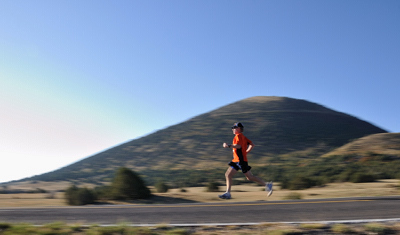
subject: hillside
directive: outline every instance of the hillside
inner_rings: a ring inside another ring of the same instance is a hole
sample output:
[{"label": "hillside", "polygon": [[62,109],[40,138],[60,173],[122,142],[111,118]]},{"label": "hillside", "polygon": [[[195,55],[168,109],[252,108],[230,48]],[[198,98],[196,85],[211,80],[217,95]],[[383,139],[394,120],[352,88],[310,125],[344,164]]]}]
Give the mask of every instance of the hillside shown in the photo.
[{"label": "hillside", "polygon": [[322,156],[327,157],[338,155],[352,155],[358,157],[370,157],[376,155],[383,155],[396,157],[400,158],[400,133],[382,133],[378,134],[374,134],[357,139],[328,153]]},{"label": "hillside", "polygon": [[[55,171],[30,178],[34,180],[52,181],[59,180],[71,180],[99,182],[109,180],[116,169],[122,166],[129,167],[143,175],[148,182],[153,182],[157,179],[180,178],[201,181],[203,177],[217,172],[219,174],[226,169],[226,163],[231,160],[231,152],[222,148],[222,143],[232,141],[233,136],[230,128],[234,122],[241,121],[245,127],[245,134],[257,145],[249,156],[251,165],[266,165],[282,157],[293,156],[301,158],[317,157],[345,144],[352,140],[376,133],[386,133],[386,131],[366,122],[344,113],[338,112],[317,104],[303,100],[281,97],[252,97],[225,106],[207,113],[192,118],[179,124],[174,125],[141,138],[133,140],[89,157],[78,162]],[[187,177],[188,173],[192,177]]]}]

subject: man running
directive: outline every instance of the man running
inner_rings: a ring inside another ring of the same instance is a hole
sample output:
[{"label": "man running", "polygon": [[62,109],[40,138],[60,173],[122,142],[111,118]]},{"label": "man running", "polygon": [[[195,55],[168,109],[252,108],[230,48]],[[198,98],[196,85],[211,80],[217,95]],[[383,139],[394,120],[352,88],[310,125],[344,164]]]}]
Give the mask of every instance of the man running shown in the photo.
[{"label": "man running", "polygon": [[233,160],[229,164],[230,167],[227,170],[225,174],[226,180],[226,192],[218,197],[224,199],[231,199],[231,193],[232,179],[235,174],[240,170],[243,172],[248,180],[256,182],[265,187],[269,197],[273,193],[272,186],[272,182],[266,183],[258,177],[253,175],[250,170],[252,168],[248,165],[247,154],[254,148],[254,144],[243,134],[244,128],[243,124],[239,122],[233,125],[232,128],[233,133],[235,136],[233,140],[232,144],[223,143],[224,148],[233,148]]}]

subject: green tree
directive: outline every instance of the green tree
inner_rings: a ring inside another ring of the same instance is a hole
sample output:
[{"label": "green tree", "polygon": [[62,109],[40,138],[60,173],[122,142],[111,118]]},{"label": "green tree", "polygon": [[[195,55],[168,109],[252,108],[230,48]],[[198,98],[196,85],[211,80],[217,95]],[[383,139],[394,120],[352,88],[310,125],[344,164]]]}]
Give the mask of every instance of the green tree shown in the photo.
[{"label": "green tree", "polygon": [[107,200],[112,199],[111,188],[111,186],[97,186],[99,187],[95,187],[94,190],[96,197],[101,200]]},{"label": "green tree", "polygon": [[151,196],[150,190],[146,186],[143,180],[139,176],[138,174],[127,168],[120,168],[117,172],[114,178],[111,186],[112,194],[112,198],[116,200],[126,200],[145,199]]},{"label": "green tree", "polygon": [[76,185],[71,185],[65,192],[65,198],[68,205],[78,205],[78,200],[77,193],[79,189]]}]

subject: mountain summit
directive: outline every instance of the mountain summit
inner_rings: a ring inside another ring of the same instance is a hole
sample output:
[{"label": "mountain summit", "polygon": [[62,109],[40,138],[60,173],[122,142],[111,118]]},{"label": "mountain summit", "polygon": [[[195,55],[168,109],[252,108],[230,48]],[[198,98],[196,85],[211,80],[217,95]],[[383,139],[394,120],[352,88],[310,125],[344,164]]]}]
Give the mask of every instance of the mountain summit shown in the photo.
[{"label": "mountain summit", "polygon": [[151,178],[151,172],[155,172],[187,170],[199,170],[210,171],[221,168],[225,169],[226,165],[231,159],[231,153],[222,147],[222,142],[231,142],[233,137],[231,129],[232,124],[236,122],[243,122],[245,135],[254,142],[255,147],[249,156],[250,165],[266,164],[268,159],[293,154],[299,157],[320,156],[355,139],[368,135],[378,133],[386,133],[386,131],[371,124],[349,115],[329,109],[321,105],[304,100],[282,97],[257,96],[242,100],[192,118],[184,122],[174,125],[141,138],[136,139],[107,150],[55,171],[34,177],[30,179],[47,181],[58,180],[71,180],[90,179],[99,182],[109,177],[118,168],[123,166],[133,169],[141,174]]}]

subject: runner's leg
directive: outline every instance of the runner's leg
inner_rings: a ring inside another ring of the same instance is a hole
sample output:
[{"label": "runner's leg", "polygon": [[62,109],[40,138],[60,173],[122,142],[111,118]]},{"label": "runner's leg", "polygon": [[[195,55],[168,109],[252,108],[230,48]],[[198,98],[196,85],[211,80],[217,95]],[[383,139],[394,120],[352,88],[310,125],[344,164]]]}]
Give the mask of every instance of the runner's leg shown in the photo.
[{"label": "runner's leg", "polygon": [[226,188],[227,186],[226,192],[229,192],[230,194],[232,184],[232,180],[233,176],[237,173],[237,170],[236,170],[231,167],[229,167],[226,172],[225,174],[226,180]]},{"label": "runner's leg", "polygon": [[258,177],[253,175],[251,172],[252,171],[247,171],[249,172],[244,173],[246,177],[248,180],[256,182],[263,186],[266,186],[266,184],[263,180]]}]

